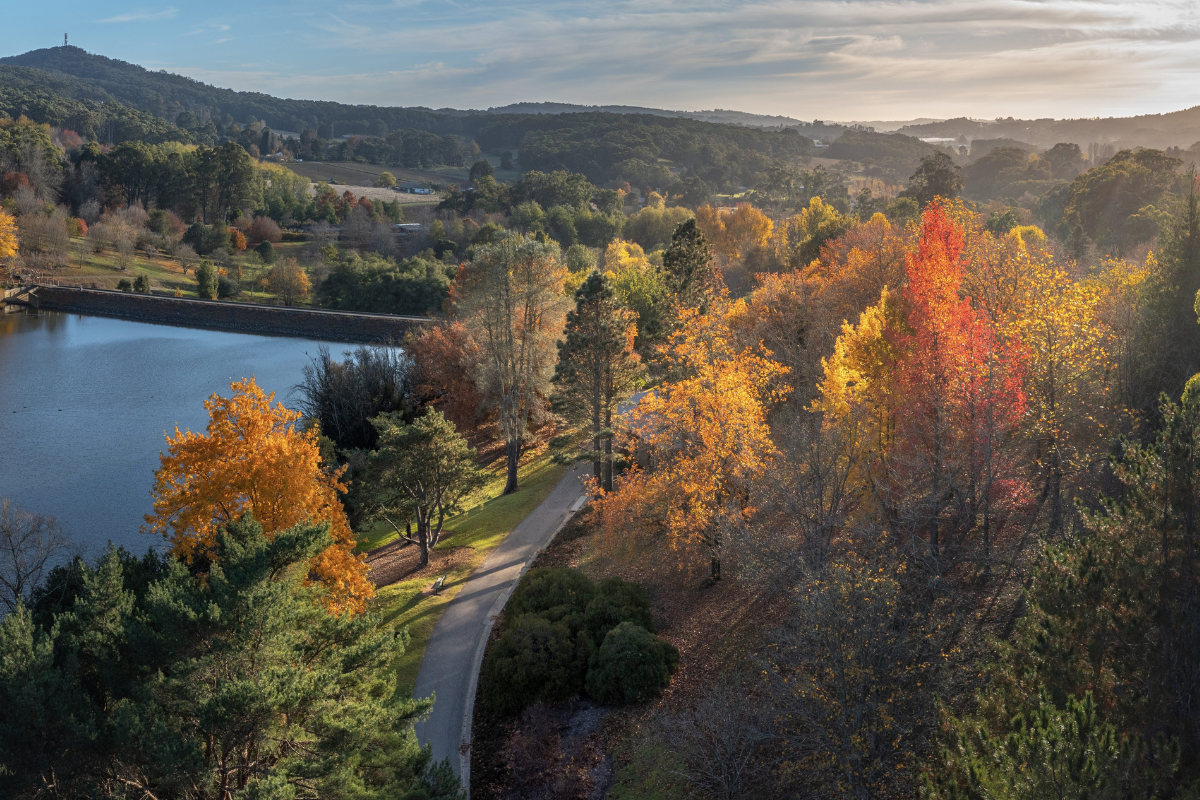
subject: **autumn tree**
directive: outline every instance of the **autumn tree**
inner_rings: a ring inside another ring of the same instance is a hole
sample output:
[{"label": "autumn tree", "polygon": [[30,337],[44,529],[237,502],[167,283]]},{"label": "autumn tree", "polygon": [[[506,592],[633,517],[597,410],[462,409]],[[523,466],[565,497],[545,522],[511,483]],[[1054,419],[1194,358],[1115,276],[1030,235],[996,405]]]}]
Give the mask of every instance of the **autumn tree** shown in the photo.
[{"label": "autumn tree", "polygon": [[275,394],[266,394],[252,379],[234,382],[230,399],[215,394],[204,403],[210,417],[205,434],[178,431],[167,439],[168,453],[161,456],[161,468],[155,473],[153,514],[147,515],[144,530],[165,537],[175,555],[192,564],[210,562],[215,558],[217,530],[251,511],[267,537],[305,521],[328,522],[333,542],[311,560],[312,576],[326,587],[331,607],[359,613],[374,594],[363,559],[354,553],[356,541],[338,496],[346,491],[339,470],[330,471],[321,461],[317,428],[299,429],[300,413],[272,403]]},{"label": "autumn tree", "polygon": [[308,297],[310,286],[310,281],[306,272],[293,258],[287,258],[279,261],[272,269],[267,280],[269,290],[277,296],[284,305],[290,306]]},{"label": "autumn tree", "polygon": [[826,203],[819,197],[813,197],[799,213],[781,223],[783,260],[794,269],[802,269],[818,256],[825,244],[841,236],[851,227],[851,218],[838,212],[836,208]]},{"label": "autumn tree", "polygon": [[756,351],[738,348],[726,324],[724,307],[703,315],[687,311],[671,341],[669,355],[671,373],[680,377],[644,397],[633,412],[618,442],[624,450],[636,454],[650,466],[633,465],[608,493],[595,486],[600,523],[609,541],[626,542],[632,534],[664,536],[668,545],[686,561],[701,553],[708,558],[712,580],[721,579],[723,553],[734,532],[741,529],[755,512],[751,487],[763,473],[773,448],[766,417],[769,406],[787,394],[777,380],[785,368]]},{"label": "autumn tree", "polygon": [[870,460],[870,485],[883,511],[885,525],[898,542],[925,541],[921,560],[937,575],[963,553],[968,535],[979,532],[985,562],[995,534],[1021,499],[1010,439],[1024,411],[1024,353],[1018,343],[1008,341],[982,311],[959,293],[964,277],[962,228],[951,220],[942,205],[934,204],[923,214],[921,235],[916,251],[906,255],[906,284],[900,293],[884,291],[879,303],[863,312],[856,327],[846,324],[828,361],[815,408],[836,425],[861,407],[876,420],[878,444]]},{"label": "autumn tree", "polygon": [[720,285],[720,279],[714,268],[712,255],[707,241],[697,225],[696,220],[692,218],[680,224],[672,235],[671,242],[663,255],[663,268],[669,286],[677,301],[682,307],[703,309]]},{"label": "autumn tree", "polygon": [[0,210],[0,259],[10,258],[16,255],[18,251],[18,230],[14,218],[4,210]]},{"label": "autumn tree", "polygon": [[429,563],[429,552],[439,542],[446,517],[456,512],[465,498],[484,484],[484,476],[477,464],[475,451],[439,411],[431,409],[410,423],[405,422],[403,415],[394,412],[380,415],[371,421],[378,432],[377,448],[370,455],[367,484],[363,491],[370,518],[386,522],[402,540],[418,545],[421,567]]},{"label": "autumn tree", "polygon": [[1112,366],[1105,345],[1109,333],[1099,316],[1103,288],[1093,281],[1077,282],[1055,266],[1047,254],[1039,253],[1020,261],[1025,278],[1017,312],[1007,328],[1027,353],[1025,387],[1028,401],[1024,426],[1032,444],[1039,475],[1038,499],[1050,506],[1047,533],[1052,536],[1061,533],[1076,479],[1087,473],[1104,451],[1115,415],[1111,399],[1106,402],[1107,378]]},{"label": "autumn tree", "polygon": [[775,224],[759,209],[748,203],[740,203],[733,209],[704,205],[696,210],[696,222],[723,267],[734,261],[740,261],[754,248],[767,246]]},{"label": "autumn tree", "polygon": [[574,423],[582,427],[591,443],[590,459],[593,463],[595,478],[603,489],[612,490],[612,458],[613,416],[619,403],[627,399],[637,386],[641,371],[641,361],[633,349],[636,330],[634,315],[619,304],[607,278],[594,270],[575,293],[575,309],[567,313],[564,339],[558,342],[559,358],[552,380],[556,387],[555,406]]},{"label": "autumn tree", "polygon": [[479,358],[478,348],[462,321],[454,320],[426,326],[407,335],[403,348],[412,358],[414,389],[420,402],[434,405],[460,430],[471,430],[478,425],[486,407],[493,404],[485,402],[473,377],[474,370]]},{"label": "autumn tree", "polygon": [[554,366],[555,341],[561,333],[567,301],[562,292],[566,269],[560,262],[558,246],[527,237],[507,236],[495,243],[478,246],[456,280],[455,311],[477,344],[480,360],[475,377],[482,394],[495,398],[507,453],[506,495],[518,489],[518,466],[532,409],[545,395]]}]

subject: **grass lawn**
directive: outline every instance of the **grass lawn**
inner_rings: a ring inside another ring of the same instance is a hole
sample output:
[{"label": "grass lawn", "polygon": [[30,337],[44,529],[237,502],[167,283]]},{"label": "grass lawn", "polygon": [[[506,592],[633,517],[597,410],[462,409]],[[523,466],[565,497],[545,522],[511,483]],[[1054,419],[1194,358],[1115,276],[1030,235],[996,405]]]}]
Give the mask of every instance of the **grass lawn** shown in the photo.
[{"label": "grass lawn", "polygon": [[[494,470],[488,485],[477,495],[476,504],[447,522],[445,538],[438,544],[437,549],[470,548],[469,556],[450,572],[443,591],[437,596],[422,594],[431,581],[428,575],[380,588],[373,608],[388,623],[393,623],[408,630],[411,642],[398,667],[398,690],[406,696],[411,695],[423,655],[435,624],[445,606],[461,589],[470,575],[515,526],[546,498],[565,472],[565,467],[553,464],[549,456],[543,453],[533,455],[521,471],[519,492],[503,497],[504,474],[502,469]],[[365,550],[395,539],[395,534],[378,527],[368,533],[360,549]]]}]

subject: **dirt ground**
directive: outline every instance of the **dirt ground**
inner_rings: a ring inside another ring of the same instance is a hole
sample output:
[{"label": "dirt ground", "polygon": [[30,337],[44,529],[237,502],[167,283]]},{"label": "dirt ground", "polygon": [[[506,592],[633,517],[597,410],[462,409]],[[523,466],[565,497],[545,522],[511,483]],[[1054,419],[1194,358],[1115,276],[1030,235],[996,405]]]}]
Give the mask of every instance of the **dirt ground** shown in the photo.
[{"label": "dirt ground", "polygon": [[470,548],[459,547],[431,550],[429,563],[422,569],[419,565],[420,555],[419,548],[402,540],[397,540],[367,552],[367,562],[370,568],[370,577],[377,587],[384,587],[401,581],[423,576],[428,576],[430,585],[439,577],[447,573],[471,557]]}]

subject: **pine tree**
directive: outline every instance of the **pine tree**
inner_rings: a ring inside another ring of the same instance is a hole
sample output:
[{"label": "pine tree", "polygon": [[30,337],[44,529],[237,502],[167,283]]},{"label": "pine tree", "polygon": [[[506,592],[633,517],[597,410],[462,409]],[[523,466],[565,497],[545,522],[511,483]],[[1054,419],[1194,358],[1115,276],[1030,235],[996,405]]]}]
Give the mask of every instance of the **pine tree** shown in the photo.
[{"label": "pine tree", "polygon": [[720,279],[715,269],[712,254],[707,241],[693,217],[680,224],[673,233],[671,243],[663,256],[663,263],[669,286],[675,295],[678,304],[686,308],[706,309],[709,300],[720,284]]},{"label": "pine tree", "polygon": [[411,724],[430,704],[397,695],[395,669],[408,637],[372,614],[334,614],[313,600],[326,589],[306,581],[310,560],[330,544],[329,525],[304,523],[267,537],[249,514],[221,529],[216,542],[216,562],[206,574],[153,552],[141,559],[111,549],[94,569],[78,561],[55,576],[60,590],[42,594],[33,614],[21,608],[0,624],[0,795],[6,797],[189,797],[198,800],[239,797],[405,798],[449,800],[462,795],[447,762],[431,766],[429,751],[419,746]]},{"label": "pine tree", "polygon": [[612,489],[612,434],[613,416],[619,403],[628,398],[637,386],[642,372],[641,362],[634,350],[636,327],[633,314],[618,303],[608,278],[594,270],[575,293],[576,307],[566,315],[565,339],[558,342],[559,360],[552,380],[556,387],[555,404],[558,410],[583,429],[591,443],[591,453],[579,453],[578,458],[591,458],[597,482],[606,490]]}]

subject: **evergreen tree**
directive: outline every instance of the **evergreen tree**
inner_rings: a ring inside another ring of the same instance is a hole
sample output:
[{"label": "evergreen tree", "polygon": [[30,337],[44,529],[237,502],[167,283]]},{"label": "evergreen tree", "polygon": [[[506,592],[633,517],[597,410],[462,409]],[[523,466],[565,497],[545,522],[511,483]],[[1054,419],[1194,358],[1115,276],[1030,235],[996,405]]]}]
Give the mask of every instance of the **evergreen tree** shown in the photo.
[{"label": "evergreen tree", "polygon": [[211,262],[202,259],[200,266],[196,269],[195,274],[197,281],[197,292],[200,299],[206,299],[210,300],[216,298],[217,288],[217,274]]},{"label": "evergreen tree", "polygon": [[151,554],[140,560],[111,549],[94,569],[79,562],[55,575],[33,614],[22,608],[0,623],[0,794],[6,797],[171,797],[222,800],[234,797],[457,798],[461,792],[448,764],[431,765],[429,751],[418,746],[411,722],[428,709],[428,702],[405,699],[396,693],[395,667],[408,638],[373,615],[330,614],[316,601],[324,588],[306,581],[310,559],[330,543],[328,525],[303,524],[266,538],[257,522],[247,515],[221,531],[217,563],[185,563]]},{"label": "evergreen tree", "polygon": [[431,409],[407,425],[402,412],[385,413],[370,421],[378,433],[377,449],[370,455],[370,467],[364,490],[371,518],[386,521],[403,540],[419,545],[421,566],[428,564],[430,549],[437,545],[446,516],[455,512],[464,498],[484,484],[484,477],[476,462],[476,453],[439,410]]},{"label": "evergreen tree", "polygon": [[634,391],[641,375],[641,362],[633,348],[636,331],[633,314],[620,305],[607,278],[597,271],[592,271],[575,293],[576,307],[566,315],[565,339],[558,342],[559,358],[552,381],[556,387],[555,406],[573,423],[581,427],[590,440],[591,452],[579,452],[576,458],[589,458],[593,462],[595,478],[605,490],[612,490],[612,459],[613,415],[618,405]]},{"label": "evergreen tree", "polygon": [[671,242],[663,256],[663,265],[668,283],[678,302],[682,307],[705,309],[709,300],[720,284],[720,279],[714,267],[713,258],[707,241],[693,217],[678,225],[672,236]]}]

